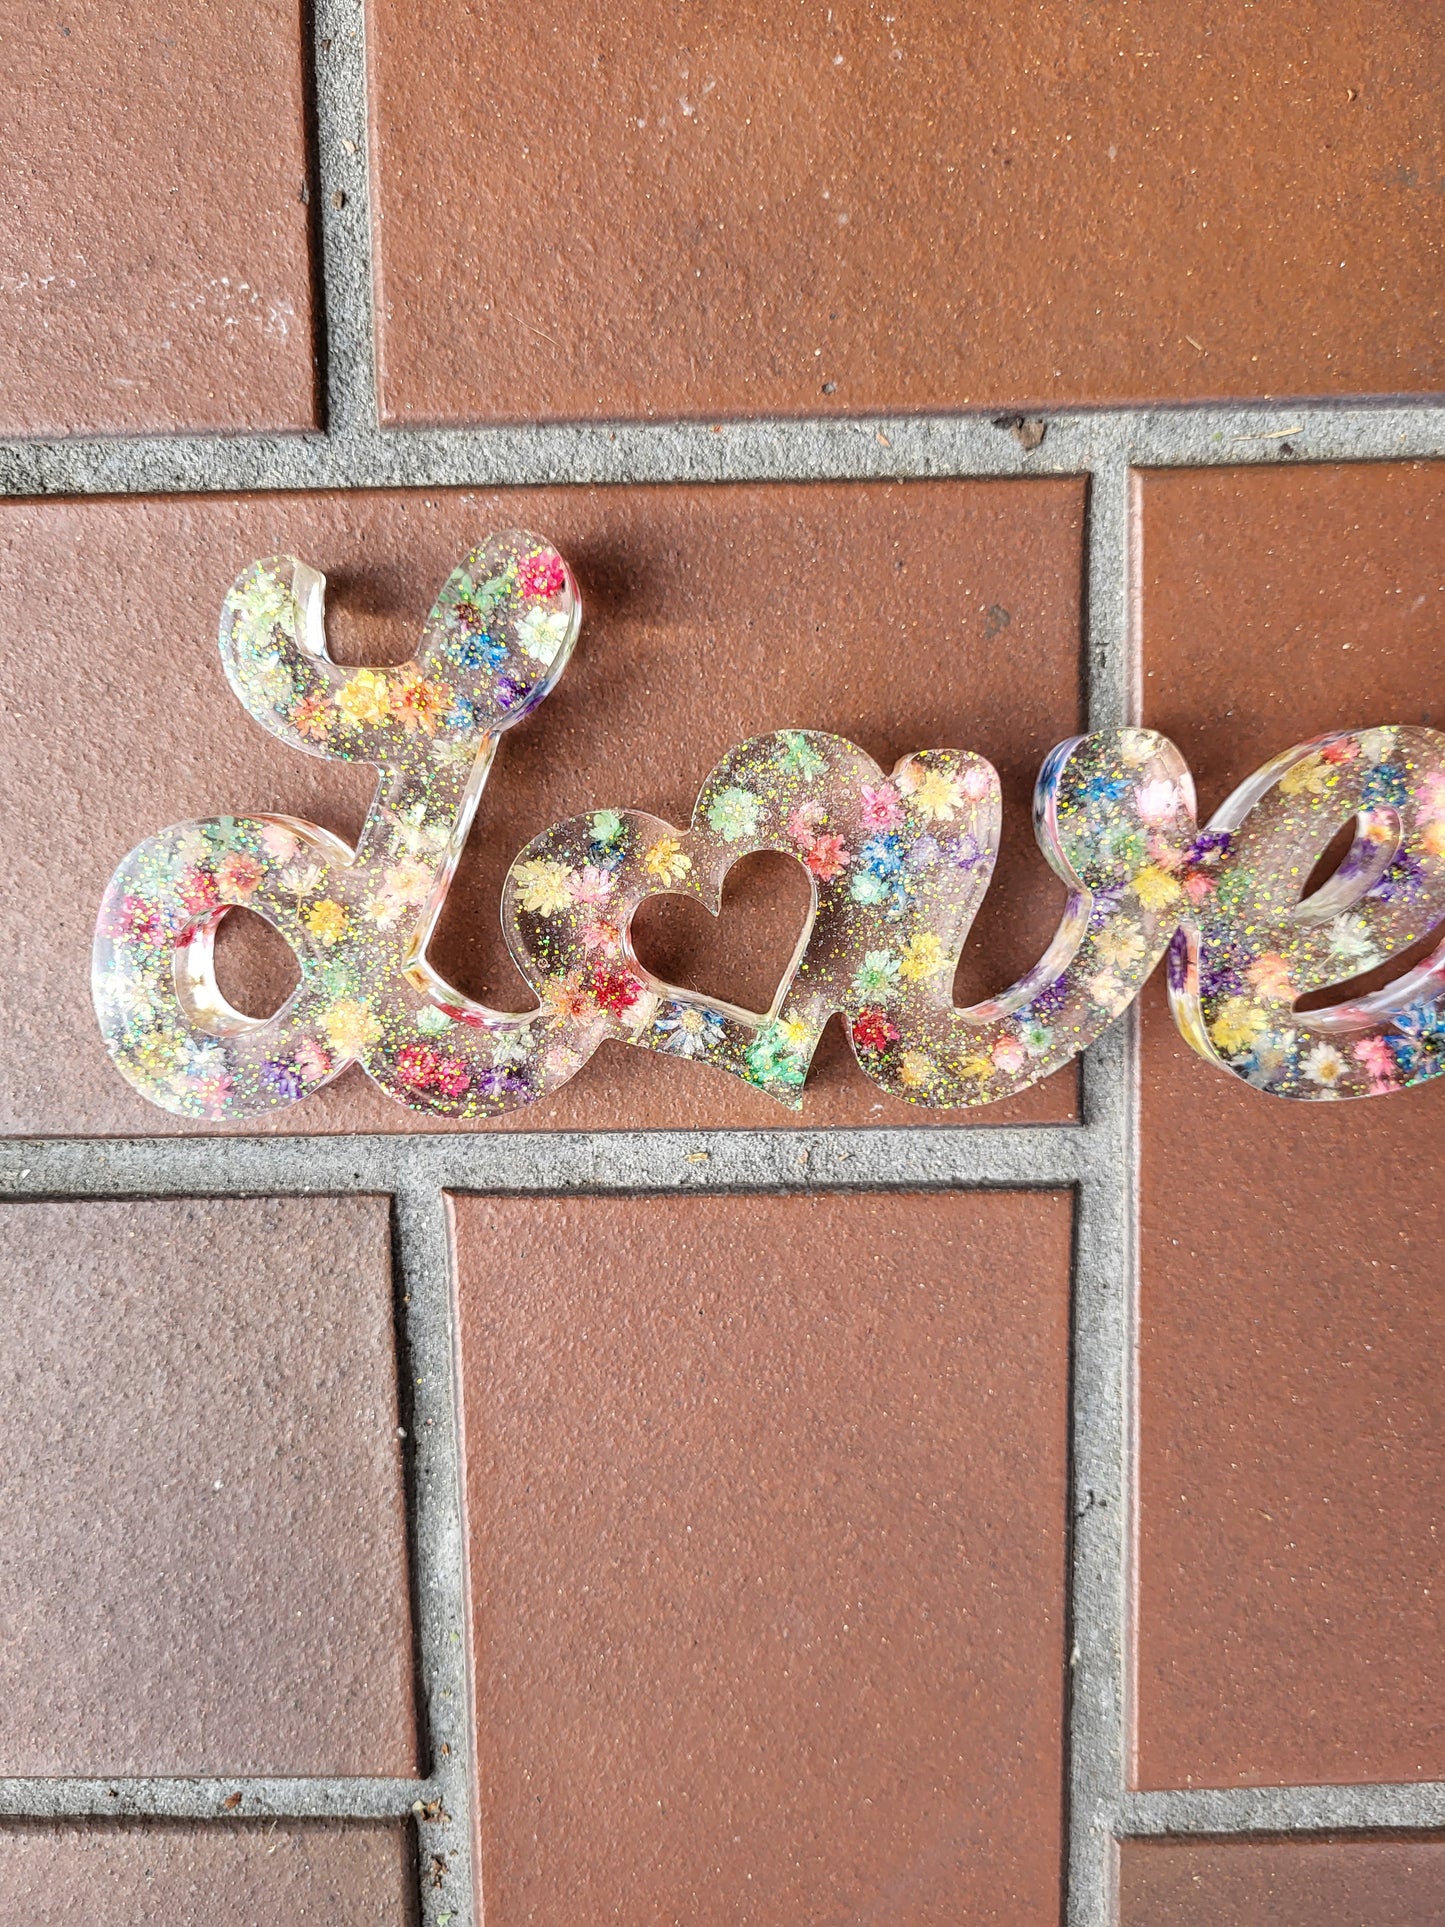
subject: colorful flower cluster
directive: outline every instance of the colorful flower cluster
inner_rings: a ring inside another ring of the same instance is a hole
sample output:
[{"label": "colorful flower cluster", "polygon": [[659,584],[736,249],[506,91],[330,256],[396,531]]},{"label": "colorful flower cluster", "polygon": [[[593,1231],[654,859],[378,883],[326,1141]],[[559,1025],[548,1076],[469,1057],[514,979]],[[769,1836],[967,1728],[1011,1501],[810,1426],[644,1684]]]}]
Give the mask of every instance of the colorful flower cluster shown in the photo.
[{"label": "colorful flower cluster", "polygon": [[[1445,961],[1431,961],[1380,991],[1349,996],[1327,1009],[1297,1014],[1298,999],[1365,975],[1428,935],[1445,908],[1445,741],[1427,728],[1385,727],[1328,736],[1277,757],[1227,802],[1192,848],[1183,881],[1193,913],[1173,940],[1169,989],[1180,1028],[1201,1053],[1270,1094],[1315,1099],[1378,1095],[1432,1078],[1445,1068]],[[1355,841],[1334,875],[1302,902],[1300,886],[1335,834],[1353,816]]]},{"label": "colorful flower cluster", "polygon": [[[610,813],[604,849],[593,816],[553,827],[521,853],[503,891],[508,944],[547,1004],[563,998],[583,1027],[583,1051],[608,1037],[713,1064],[796,1106],[822,1027],[836,1010],[847,1014],[858,1059],[871,1078],[903,1098],[935,1106],[986,1102],[1041,1076],[1109,1021],[1114,1010],[1102,1007],[1053,1029],[1039,1022],[1039,1011],[1063,1009],[1066,989],[1016,999],[1018,1010],[954,1012],[950,987],[963,942],[988,884],[998,844],[1001,805],[996,774],[982,758],[943,750],[910,755],[888,776],[857,747],[831,735],[788,730],[752,740],[731,751],[705,782],[690,828],[683,832],[632,812]],[[625,941],[636,905],[661,888],[689,896],[716,911],[725,873],[739,857],[761,848],[788,851],[813,879],[814,911],[796,964],[768,1012],[747,1013],[675,990],[640,970]],[[626,987],[610,1010],[596,987],[601,971]],[[1115,945],[1120,962],[1144,959],[1144,943],[1132,937]],[[1161,953],[1169,929],[1152,934],[1151,964]]]}]

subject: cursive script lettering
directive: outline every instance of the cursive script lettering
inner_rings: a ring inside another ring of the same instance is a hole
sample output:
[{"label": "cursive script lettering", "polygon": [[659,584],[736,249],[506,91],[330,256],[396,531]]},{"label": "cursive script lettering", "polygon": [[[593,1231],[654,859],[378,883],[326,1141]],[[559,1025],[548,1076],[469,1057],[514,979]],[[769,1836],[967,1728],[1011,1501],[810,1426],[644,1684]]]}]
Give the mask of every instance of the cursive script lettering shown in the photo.
[{"label": "cursive script lettering", "polygon": [[[237,1120],[296,1103],[355,1063],[401,1104],[442,1117],[483,1117],[530,1103],[560,1087],[608,1040],[718,1065],[794,1108],[824,1024],[842,1011],[862,1071],[897,1098],[938,1109],[984,1104],[1020,1091],[1069,1062],[1123,1011],[1167,951],[1170,1000],[1183,1035],[1210,1062],[1276,1096],[1377,1096],[1445,1069],[1445,945],[1384,990],[1302,1015],[1296,1000],[1396,957],[1445,918],[1445,736],[1418,726],[1340,732],[1287,751],[1242,785],[1201,832],[1188,767],[1167,739],[1138,727],[1070,738],[1047,758],[1035,789],[1035,836],[1069,893],[1058,929],[1039,964],[1003,994],[965,1009],[952,1004],[953,971],[994,871],[1002,822],[998,774],[981,756],[947,749],[919,750],[886,772],[856,746],[834,735],[789,728],[739,744],[709,774],[685,828],[628,808],[604,808],[553,826],[518,854],[503,885],[505,940],[538,1000],[530,1013],[497,1012],[454,991],[428,964],[426,950],[502,734],[544,699],[564,669],[581,624],[580,600],[568,566],[545,540],[517,532],[490,537],[450,577],[427,620],[416,656],[400,668],[340,667],[326,653],[322,576],[289,556],[252,564],[224,597],[220,643],[227,679],[250,715],[299,752],[374,764],[382,778],[356,848],[300,819],[265,815],[180,824],[144,840],[115,870],[100,911],[93,956],[93,994],[104,1041],[120,1072],[151,1101],[178,1115]],[[758,849],[790,853],[811,879],[811,915],[770,1010],[754,1013],[662,982],[637,961],[629,931],[638,904],[659,892],[687,895],[715,913],[730,865]],[[212,945],[220,918],[240,905],[273,923],[297,954],[301,982],[279,1012],[260,1020],[233,1010],[216,985]],[[1338,828],[1353,816],[1356,842],[1328,883],[1301,901],[1306,878]]]}]

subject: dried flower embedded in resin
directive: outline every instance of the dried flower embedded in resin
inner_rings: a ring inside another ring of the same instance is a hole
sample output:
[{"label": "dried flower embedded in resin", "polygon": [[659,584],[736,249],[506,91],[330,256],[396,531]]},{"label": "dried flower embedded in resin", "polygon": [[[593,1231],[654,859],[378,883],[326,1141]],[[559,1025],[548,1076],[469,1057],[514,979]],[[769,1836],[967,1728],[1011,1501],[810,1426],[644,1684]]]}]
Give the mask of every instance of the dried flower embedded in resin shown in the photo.
[{"label": "dried flower embedded in resin", "polygon": [[[1168,986],[1176,1021],[1189,1042],[1206,1058],[1272,1094],[1300,1098],[1379,1095],[1432,1077],[1445,1067],[1445,945],[1381,990],[1299,1015],[1297,999],[1368,972],[1425,938],[1445,914],[1445,736],[1423,727],[1382,727],[1325,736],[1277,756],[1232,794],[1197,840],[1183,880],[1190,910],[1171,948]],[[1354,818],[1355,838],[1339,868],[1318,890],[1301,899],[1311,871],[1340,827]]]},{"label": "dried flower embedded in resin", "polygon": [[[838,737],[790,729],[742,743],[708,775],[686,830],[631,811],[609,811],[557,825],[524,849],[504,885],[503,914],[509,946],[540,993],[587,1014],[569,1049],[589,1052],[607,1036],[717,1064],[788,1104],[796,1104],[822,1029],[836,1011],[846,1012],[857,1061],[876,1083],[906,1100],[947,1108],[988,1102],[1039,1081],[1087,1045],[1118,1014],[1162,955],[1174,928],[1150,884],[1168,876],[1146,858],[1155,845],[1179,865],[1194,830],[1189,776],[1172,745],[1144,730],[1073,739],[1053,754],[1041,778],[1036,813],[1040,845],[1071,891],[1060,930],[1041,964],[1005,995],[962,1012],[952,1006],[953,972],[996,863],[1002,817],[998,776],[981,756],[948,750],[919,751],[885,774],[862,750]],[[661,983],[639,966],[626,935],[637,904],[663,887],[717,910],[724,876],[737,858],[761,850],[783,851],[802,862],[812,885],[811,917],[771,1012],[749,1013]],[[1138,815],[1137,796],[1149,798],[1156,818],[1148,827]]]},{"label": "dried flower embedded in resin", "polygon": [[[707,776],[688,826],[613,806],[555,825],[520,852],[503,885],[506,942],[539,1001],[531,1013],[501,1013],[460,995],[433,972],[425,952],[502,734],[543,700],[564,668],[580,627],[580,602],[568,566],[546,541],[518,532],[488,538],[447,581],[410,663],[385,669],[339,667],[325,650],[322,577],[291,557],[253,563],[224,598],[220,650],[230,684],[253,718],[300,752],[375,764],[382,779],[356,849],[302,820],[264,815],[182,824],[144,841],[117,869],[101,906],[92,983],[104,1041],[122,1074],[151,1101],[185,1117],[246,1118],[294,1103],[356,1063],[403,1105],[442,1117],[484,1117],[545,1097],[609,1040],[716,1065],[795,1108],[823,1026],[841,1010],[865,1074],[899,1099],[940,1109],[988,1103],[1036,1083],[1084,1049],[1126,1006],[1171,944],[1171,992],[1184,1034],[1212,1061],[1286,1097],[1372,1095],[1435,1075],[1443,1065],[1438,1003],[1445,967],[1433,959],[1378,996],[1297,1017],[1294,999],[1399,952],[1445,914],[1445,740],[1429,730],[1382,729],[1321,739],[1276,759],[1197,832],[1191,776],[1172,743],[1142,728],[1071,738],[1047,758],[1035,794],[1035,834],[1069,894],[1057,934],[1039,964],[1007,992],[965,1010],[952,1005],[954,967],[994,870],[1002,821],[998,775],[977,754],[922,749],[887,772],[839,737],[789,728],[739,744]],[[629,931],[637,905],[659,892],[689,896],[716,912],[727,870],[759,849],[790,853],[811,880],[811,916],[770,1011],[753,1013],[661,982],[637,961]],[[300,985],[274,1017],[254,1020],[230,1008],[216,985],[212,948],[219,919],[236,905],[256,911],[286,937],[300,964]],[[1300,904],[1301,882],[1341,821],[1353,812],[1360,828],[1352,855],[1325,887]]]}]

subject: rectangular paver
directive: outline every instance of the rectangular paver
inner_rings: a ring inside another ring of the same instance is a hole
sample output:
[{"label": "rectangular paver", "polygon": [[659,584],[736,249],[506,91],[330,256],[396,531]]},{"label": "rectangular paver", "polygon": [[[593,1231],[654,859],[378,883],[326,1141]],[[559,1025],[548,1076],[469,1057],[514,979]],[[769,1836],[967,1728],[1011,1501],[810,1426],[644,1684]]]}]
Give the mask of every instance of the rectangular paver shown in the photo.
[{"label": "rectangular paver", "polygon": [[7,1920],[33,1927],[155,1927],[313,1927],[317,1923],[346,1923],[346,1927],[414,1927],[417,1917],[412,1857],[405,1828],[399,1825],[311,1825],[290,1821],[257,1824],[0,1823],[0,1909]]},{"label": "rectangular paver", "polygon": [[791,1924],[822,1919],[998,1923],[1059,1918],[1070,1198],[1061,1192],[846,1197],[454,1199],[483,1892],[487,1924],[615,1918]]},{"label": "rectangular paver", "polygon": [[1416,1839],[1237,1842],[1133,1842],[1122,1848],[1120,1927],[1261,1927],[1267,1922],[1272,1927],[1434,1927],[1445,1915],[1445,1841]]},{"label": "rectangular paver", "polygon": [[[954,745],[988,754],[1003,775],[1006,821],[1000,868],[963,959],[959,996],[987,996],[1033,966],[1052,935],[1064,894],[1032,842],[1028,806],[1039,763],[1052,745],[1078,727],[1083,488],[1066,482],[398,493],[13,505],[0,509],[0,576],[9,617],[0,672],[0,797],[19,825],[0,928],[12,965],[0,992],[0,1127],[11,1132],[163,1132],[196,1128],[151,1106],[124,1084],[104,1055],[88,994],[92,926],[110,871],[140,839],[184,819],[265,811],[297,815],[354,839],[373,785],[365,768],[310,758],[276,743],[242,710],[223,677],[215,636],[222,596],[250,559],[288,550],[333,574],[334,644],[348,660],[406,659],[444,579],[485,532],[521,524],[546,533],[578,568],[586,613],[576,655],[556,693],[504,742],[430,956],[458,988],[516,1010],[535,1004],[501,941],[501,879],[520,847],[549,824],[585,810],[629,804],[684,823],[714,761],[747,735],[794,725],[836,730],[889,766],[909,750]],[[801,1115],[714,1071],[611,1044],[553,1100],[501,1120],[514,1129],[935,1122],[940,1115],[888,1099],[860,1074],[837,1031],[823,1046]],[[680,905],[639,920],[641,954],[665,975],[764,1001],[791,954],[804,906],[755,868],[724,905],[721,951],[704,912]],[[265,1121],[281,1131],[405,1130],[430,1122],[386,1100],[353,1068],[324,1092]],[[276,938],[268,955],[221,943],[222,986],[256,1015],[277,1007],[289,986],[290,957]],[[1014,1101],[961,1115],[986,1124],[1072,1116],[1073,1078],[1067,1072]]]},{"label": "rectangular paver", "polygon": [[981,11],[953,0],[894,7],[660,3],[612,10],[549,0],[520,11],[493,0],[370,0],[370,45],[381,401],[393,423],[798,415],[1267,396],[1419,393],[1441,385],[1439,254],[1445,221],[1441,48],[1428,8],[1354,14],[1309,0]]},{"label": "rectangular paver", "polygon": [[0,435],[307,428],[317,423],[308,169],[304,123],[303,8],[294,0],[242,0],[201,9],[182,0],[82,0],[61,9],[19,3],[5,7],[0,94],[8,189],[0,210]]},{"label": "rectangular paver", "polygon": [[416,1766],[411,1633],[386,1201],[358,1198],[37,1203],[0,1205],[4,1282],[0,1600],[0,1773],[11,1775],[410,1774]]},{"label": "rectangular paver", "polygon": [[[1329,1106],[1270,1099],[1206,1066],[1178,1038],[1156,984],[1145,1001],[1142,1136],[1141,1459],[1137,1775],[1145,1787],[1445,1779],[1445,1675],[1440,1662],[1439,1542],[1445,1474],[1439,1420],[1442,1313],[1438,1171],[1445,1135],[1439,1083],[1368,1102]],[[1173,735],[1196,770],[1204,813],[1272,754],[1329,727],[1445,719],[1439,627],[1445,604],[1445,474],[1424,466],[1151,476],[1143,486],[1142,607],[1146,720]]]}]

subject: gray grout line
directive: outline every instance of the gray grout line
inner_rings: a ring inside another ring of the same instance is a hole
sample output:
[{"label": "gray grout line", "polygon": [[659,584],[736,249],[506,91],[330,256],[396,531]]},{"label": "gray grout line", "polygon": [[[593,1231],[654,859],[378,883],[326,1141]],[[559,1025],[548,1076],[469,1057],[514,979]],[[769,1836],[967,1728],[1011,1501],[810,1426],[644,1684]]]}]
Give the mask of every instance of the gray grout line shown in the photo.
[{"label": "gray grout line", "polygon": [[1086,1169],[1104,1169],[1083,1126],[933,1127],[840,1131],[522,1132],[364,1136],[0,1140],[0,1198],[214,1196],[401,1191],[598,1192],[979,1187],[1055,1187],[1074,1183]]},{"label": "gray grout line", "polygon": [[[463,1770],[459,1754],[455,1768],[429,1779],[220,1776],[212,1777],[104,1776],[96,1778],[0,1777],[0,1817],[11,1819],[162,1818],[242,1822],[259,1818],[407,1820],[435,1830],[430,1850],[457,1854],[459,1838],[418,1814],[417,1808],[440,1798],[455,1821],[463,1808],[453,1788]],[[1120,1808],[1115,1829],[1120,1838],[1219,1837],[1323,1831],[1445,1831],[1445,1782],[1150,1791],[1127,1794]],[[233,1809],[224,1804],[239,1792],[241,1800]]]},{"label": "gray grout line", "polygon": [[1445,1830],[1445,1782],[1391,1784],[1212,1789],[1133,1793],[1125,1800],[1119,1827],[1120,1837],[1213,1836],[1359,1830]]},{"label": "gray grout line", "polygon": [[[373,338],[373,290],[364,0],[312,0],[314,110],[319,180],[320,300],[325,327],[324,370],[327,443],[307,438],[307,449],[322,448],[331,462],[343,448],[368,445],[377,439]],[[278,438],[293,446],[295,438]]]},{"label": "gray grout line", "polygon": [[[470,1927],[480,1907],[473,1875],[473,1735],[470,1707],[459,1426],[453,1346],[452,1273],[444,1196],[427,1158],[368,1140],[327,1146],[333,1157],[271,1144],[260,1161],[286,1160],[295,1178],[326,1164],[357,1167],[352,1182],[390,1165],[401,1414],[406,1432],[407,1517],[417,1660],[418,1740],[436,1792],[416,1802],[416,1903],[422,1927]],[[378,442],[364,0],[313,0],[316,135],[320,173],[327,449],[346,463],[351,450]]]},{"label": "gray grout line", "polygon": [[[370,271],[361,155],[348,157],[323,121],[323,246],[329,331],[328,386],[335,429],[328,435],[98,438],[45,442],[0,442],[0,496],[316,489],[490,487],[521,485],[1024,477],[1115,472],[1118,467],[1294,466],[1302,462],[1445,458],[1445,408],[1437,400],[1410,406],[1391,401],[1333,404],[1140,407],[1049,414],[1045,442],[1031,453],[983,414],[697,423],[573,423],[449,430],[376,430],[364,384],[371,371]],[[344,210],[332,208],[330,180],[351,181]],[[342,0],[321,0],[324,16],[347,12]]]},{"label": "gray grout line", "polygon": [[[1128,1471],[1127,1387],[1133,1238],[1134,1024],[1132,1009],[1084,1058],[1084,1110],[1089,1151],[1077,1200],[1072,1314],[1071,1409],[1071,1582],[1069,1591],[1068,1866],[1066,1913],[1068,1927],[1110,1927],[1115,1917],[1115,1823],[1124,1786]],[[1124,459],[1096,472],[1090,482],[1085,624],[1089,728],[1117,726],[1131,719],[1133,695],[1129,650],[1130,473]]]},{"label": "gray grout line", "polygon": [[[243,1776],[219,1777],[0,1778],[0,1815],[9,1818],[77,1818],[81,1817],[203,1819],[225,1822],[273,1818],[415,1819],[415,1805],[438,1798],[439,1787],[421,1780],[302,1777],[292,1778]],[[229,1809],[224,1803],[239,1794],[239,1802]]]},{"label": "gray grout line", "polygon": [[410,1456],[412,1553],[420,1667],[421,1733],[440,1808],[425,1803],[416,1817],[420,1868],[435,1865],[439,1877],[423,1881],[422,1908],[424,1924],[444,1915],[461,1927],[473,1914],[472,1840],[473,1736],[469,1714],[467,1596],[462,1516],[461,1461],[453,1338],[452,1271],[444,1196],[433,1184],[403,1184],[394,1201],[395,1248],[403,1314],[407,1447]]}]

